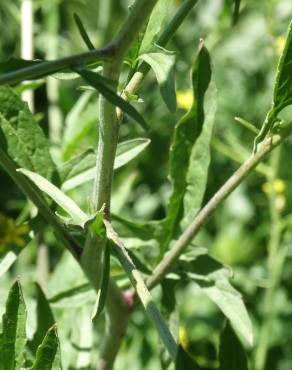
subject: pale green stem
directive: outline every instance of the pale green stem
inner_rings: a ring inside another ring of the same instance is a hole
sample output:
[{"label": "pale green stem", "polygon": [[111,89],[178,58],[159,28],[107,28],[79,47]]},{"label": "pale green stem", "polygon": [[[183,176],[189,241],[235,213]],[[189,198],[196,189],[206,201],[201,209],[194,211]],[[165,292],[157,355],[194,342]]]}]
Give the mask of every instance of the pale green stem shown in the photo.
[{"label": "pale green stem", "polygon": [[88,64],[99,61],[112,60],[115,55],[115,50],[112,45],[108,45],[103,48],[96,49],[86,52],[50,61],[39,62],[39,63],[0,75],[0,85],[9,84],[16,84],[26,80],[29,80],[42,77],[53,74],[74,66],[78,66],[84,64]]},{"label": "pale green stem", "polygon": [[270,212],[270,235],[268,247],[268,275],[269,277],[267,283],[268,287],[265,293],[264,300],[263,320],[260,330],[258,343],[255,360],[255,370],[264,370],[266,363],[270,340],[270,331],[271,331],[275,315],[275,310],[274,306],[275,294],[279,285],[283,267],[287,253],[286,248],[281,247],[281,232],[282,228],[281,223],[281,213],[277,205],[277,194],[274,188],[274,183],[277,177],[280,158],[280,150],[278,150],[273,153],[271,160],[271,166],[273,169],[273,173],[269,176],[270,192],[268,192]]},{"label": "pale green stem", "polygon": [[[58,104],[59,100],[59,90],[60,80],[53,78],[48,78],[46,82],[46,86],[48,102],[48,112],[49,134],[50,140],[53,146],[52,151],[53,158],[59,161],[60,159],[60,147],[62,127],[62,115],[61,110]],[[53,1],[44,6],[44,12],[47,34],[48,32],[47,38],[46,59],[51,60],[56,59],[58,55],[58,35],[60,19],[59,5],[59,1]]]},{"label": "pale green stem", "polygon": [[[34,21],[33,8],[33,4],[32,0],[22,0],[21,3],[21,58],[29,60],[33,60],[33,27]],[[22,93],[23,100],[27,102],[29,107],[32,112],[34,111],[34,98],[32,90],[27,90]]]}]

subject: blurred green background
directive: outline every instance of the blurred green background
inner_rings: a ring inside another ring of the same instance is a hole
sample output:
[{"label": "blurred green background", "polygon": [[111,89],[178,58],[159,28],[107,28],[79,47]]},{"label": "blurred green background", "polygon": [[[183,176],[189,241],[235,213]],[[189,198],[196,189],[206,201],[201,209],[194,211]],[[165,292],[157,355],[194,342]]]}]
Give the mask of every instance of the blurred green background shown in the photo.
[{"label": "blurred green background", "polygon": [[[212,146],[212,158],[205,200],[209,199],[251,152],[255,134],[236,122],[235,117],[241,117],[260,128],[270,104],[277,62],[284,44],[285,36],[292,14],[292,0],[243,0],[237,25],[232,26],[232,0],[201,0],[188,17],[167,48],[177,52],[176,81],[178,104],[177,114],[169,114],[162,100],[153,73],[149,74],[138,95],[145,101],[137,106],[151,126],[151,143],[141,155],[127,166],[115,172],[112,205],[113,212],[128,219],[145,222],[163,218],[171,186],[167,180],[169,147],[175,123],[184,114],[188,101],[190,69],[200,37],[204,38],[212,58],[218,93],[218,109]],[[208,248],[211,255],[232,267],[234,277],[233,283],[242,293],[254,326],[255,336],[255,347],[247,350],[252,370],[258,351],[268,342],[266,370],[290,370],[292,366],[292,188],[291,156],[292,143],[288,140],[283,146],[272,154],[224,203],[196,238],[195,243]],[[46,1],[34,0],[35,21],[34,29],[35,57],[40,59],[61,57],[86,50],[73,20],[73,13],[79,13],[96,47],[103,45],[114,34],[125,17],[130,1],[120,0],[95,1],[81,0],[56,0]],[[56,162],[61,163],[91,146],[95,147],[97,139],[96,123],[98,119],[97,98],[95,94],[78,90],[79,80],[56,80],[49,78],[35,89],[35,110],[42,126],[52,141],[52,153]],[[59,245],[50,228],[46,227],[42,235],[29,242],[14,265],[0,280],[0,300],[2,313],[9,285],[16,276],[20,276],[28,308],[29,322],[28,333],[32,335],[36,322],[34,280],[42,282],[49,297],[56,295],[62,280],[62,288],[76,286],[85,282],[85,278],[73,259]],[[224,321],[222,313],[193,286],[181,286],[176,294],[177,312],[171,320],[178,323],[199,363],[207,369],[215,368],[219,333]],[[91,346],[98,350],[103,338],[94,334],[89,318],[95,294],[88,289],[75,297],[52,305],[58,323],[64,369],[90,369],[89,363],[97,356],[97,350],[87,351]],[[160,345],[155,332],[142,311],[138,310],[134,315],[117,363],[117,369],[139,369],[152,370],[160,368]],[[14,56],[20,57],[20,1],[2,1],[0,5],[0,62]],[[8,232],[7,219],[20,220],[30,211],[25,198],[4,172],[0,170],[1,179],[0,204],[0,249],[6,248],[5,236]],[[69,194],[85,209],[92,188],[88,184]],[[137,127],[126,120],[121,128],[120,141],[142,135]],[[170,19],[181,1],[171,1],[166,21]],[[48,254],[48,275],[40,253]],[[81,321],[77,328],[73,323],[76,317]],[[78,358],[79,366],[73,367],[74,358]],[[288,109],[284,114],[288,119],[290,113]],[[95,326],[104,325],[102,319]]]}]

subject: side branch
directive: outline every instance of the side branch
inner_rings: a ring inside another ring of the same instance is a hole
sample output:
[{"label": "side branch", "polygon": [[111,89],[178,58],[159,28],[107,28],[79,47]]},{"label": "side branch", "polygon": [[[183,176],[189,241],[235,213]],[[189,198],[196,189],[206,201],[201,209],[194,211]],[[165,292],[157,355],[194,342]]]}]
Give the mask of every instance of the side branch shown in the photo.
[{"label": "side branch", "polygon": [[28,80],[39,78],[56,73],[73,66],[77,66],[81,64],[86,64],[95,62],[100,61],[105,61],[112,60],[115,55],[115,49],[113,45],[109,44],[103,48],[91,50],[87,52],[81,53],[66,57],[50,61],[40,61],[39,63],[13,71],[0,75],[0,85],[9,84],[17,84],[23,81]]},{"label": "side branch", "polygon": [[257,153],[253,155],[243,163],[241,167],[234,173],[201,210],[197,216],[189,226],[185,230],[174,244],[169,252],[155,268],[152,275],[147,279],[147,287],[152,288],[160,282],[175,264],[179,258],[179,257],[214,212],[223,202],[229,195],[270,152],[287,138],[292,132],[292,121],[284,127],[280,129],[278,133],[266,139],[261,145]]}]

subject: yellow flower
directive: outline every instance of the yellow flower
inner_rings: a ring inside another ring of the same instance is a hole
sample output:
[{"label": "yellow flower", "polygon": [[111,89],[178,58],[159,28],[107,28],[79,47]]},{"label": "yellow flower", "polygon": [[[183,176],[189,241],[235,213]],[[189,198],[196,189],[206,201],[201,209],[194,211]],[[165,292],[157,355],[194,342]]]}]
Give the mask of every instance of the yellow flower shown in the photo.
[{"label": "yellow flower", "polygon": [[28,234],[29,230],[28,225],[24,224],[18,226],[12,218],[7,218],[4,214],[0,213],[0,252],[4,252],[11,247],[16,246],[21,247],[25,246],[25,241],[22,237]]},{"label": "yellow flower", "polygon": [[189,343],[187,331],[185,327],[184,326],[180,326],[179,329],[179,344],[184,348],[182,349],[187,350],[189,346]]},{"label": "yellow flower", "polygon": [[274,43],[274,47],[278,55],[282,55],[281,54],[284,48],[286,40],[285,36],[281,35],[283,36],[280,36],[276,38],[275,39]]},{"label": "yellow flower", "polygon": [[272,182],[274,183],[267,182],[262,185],[262,188],[263,192],[268,193],[270,193],[272,190],[278,194],[280,194],[284,192],[286,188],[286,185],[284,181],[280,179],[276,179]]},{"label": "yellow flower", "polygon": [[193,101],[193,93],[191,89],[189,89],[187,90],[181,91],[179,90],[176,92],[177,104],[178,107],[184,109],[184,110],[188,110],[191,108]]}]

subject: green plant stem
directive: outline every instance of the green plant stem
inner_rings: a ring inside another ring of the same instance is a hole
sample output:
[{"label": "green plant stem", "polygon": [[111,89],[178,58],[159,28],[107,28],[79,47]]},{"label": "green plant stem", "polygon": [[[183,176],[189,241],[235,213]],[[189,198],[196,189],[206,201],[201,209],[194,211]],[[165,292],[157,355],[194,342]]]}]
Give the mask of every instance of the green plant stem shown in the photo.
[{"label": "green plant stem", "polygon": [[143,279],[140,274],[133,262],[129,256],[125,247],[123,243],[113,229],[110,223],[105,220],[104,222],[106,227],[107,233],[108,238],[113,241],[115,248],[117,256],[121,264],[128,276],[142,304],[150,319],[156,328],[162,341],[167,349],[171,359],[175,362],[177,351],[177,345],[172,335],[164,321],[159,311],[156,306],[150,293],[145,284]]},{"label": "green plant stem", "polygon": [[106,332],[101,351],[99,364],[98,365],[98,370],[112,370],[114,365],[115,360],[117,355],[122,341],[125,334],[131,312],[129,305],[124,301],[120,290],[117,286],[115,282],[111,279],[109,283],[108,290],[109,292],[106,304],[107,312]]},{"label": "green plant stem", "polygon": [[[110,208],[111,190],[114,162],[119,133],[119,126],[117,118],[116,108],[104,98],[100,95],[99,110],[99,137],[97,153],[96,169],[96,173],[93,192],[93,209],[96,211],[104,207],[105,220],[110,218]],[[148,19],[157,1],[158,0],[137,0],[132,7],[129,15],[117,35],[113,40],[111,44],[115,51],[115,59],[104,63],[103,75],[116,83],[115,90],[117,89],[120,72],[124,57],[128,50],[131,44],[138,35],[140,29]],[[113,281],[110,280],[106,305],[107,313],[106,340],[102,352],[100,361],[98,368],[104,370],[108,370],[112,369],[117,354],[123,339],[128,320],[128,314],[121,315],[121,311],[115,309],[117,301],[121,302],[121,291],[117,288],[113,290]],[[82,259],[82,265],[90,280],[95,282],[100,280],[102,271],[101,258],[107,240],[98,238],[89,231]]]},{"label": "green plant stem", "polygon": [[[170,22],[165,29],[164,29],[156,42],[156,44],[164,48],[174,35],[186,17],[190,12],[195,5],[197,4],[198,0],[185,0],[176,13]],[[150,70],[150,66],[146,62],[142,62],[137,71],[133,75],[131,79],[125,88],[122,97],[126,100],[128,100],[127,94],[135,94],[140,87],[145,77]],[[123,112],[120,110],[118,110],[118,120],[122,122],[123,116]]]},{"label": "green plant stem", "polygon": [[1,148],[0,150],[0,164],[3,168],[27,197],[33,202],[38,209],[40,213],[44,218],[53,228],[59,239],[67,248],[77,260],[80,260],[82,249],[72,237],[58,220],[55,215],[51,210],[42,196],[36,188],[20,173],[16,171],[16,167],[14,163],[6,154]]},{"label": "green plant stem", "polygon": [[287,253],[286,247],[281,247],[281,236],[282,232],[281,217],[281,213],[277,205],[277,195],[274,186],[274,181],[276,180],[279,166],[280,156],[280,148],[273,153],[271,160],[271,166],[274,170],[268,179],[270,184],[270,192],[268,193],[270,213],[270,236],[268,246],[268,286],[264,296],[263,317],[262,325],[260,330],[257,349],[255,359],[255,370],[263,370],[265,369],[270,340],[270,335],[269,335],[275,316],[275,310],[274,306],[275,294],[279,285],[284,264]]},{"label": "green plant stem", "polygon": [[256,153],[251,155],[225,183],[215,194],[202,209],[196,217],[187,228],[186,228],[170,250],[156,267],[147,281],[147,285],[150,289],[160,282],[176,263],[179,257],[214,212],[223,202],[227,197],[256,167],[270,152],[287,138],[292,132],[292,122],[291,122],[279,130],[279,132],[270,137],[266,138]]},{"label": "green plant stem", "polygon": [[38,64],[33,65],[26,67],[0,75],[0,85],[9,84],[16,84],[26,80],[36,79],[42,77],[56,73],[71,67],[98,61],[98,60],[102,61],[111,60],[115,57],[115,48],[110,44],[100,49],[95,49],[87,52],[81,53],[66,57],[50,61],[39,62]]}]

